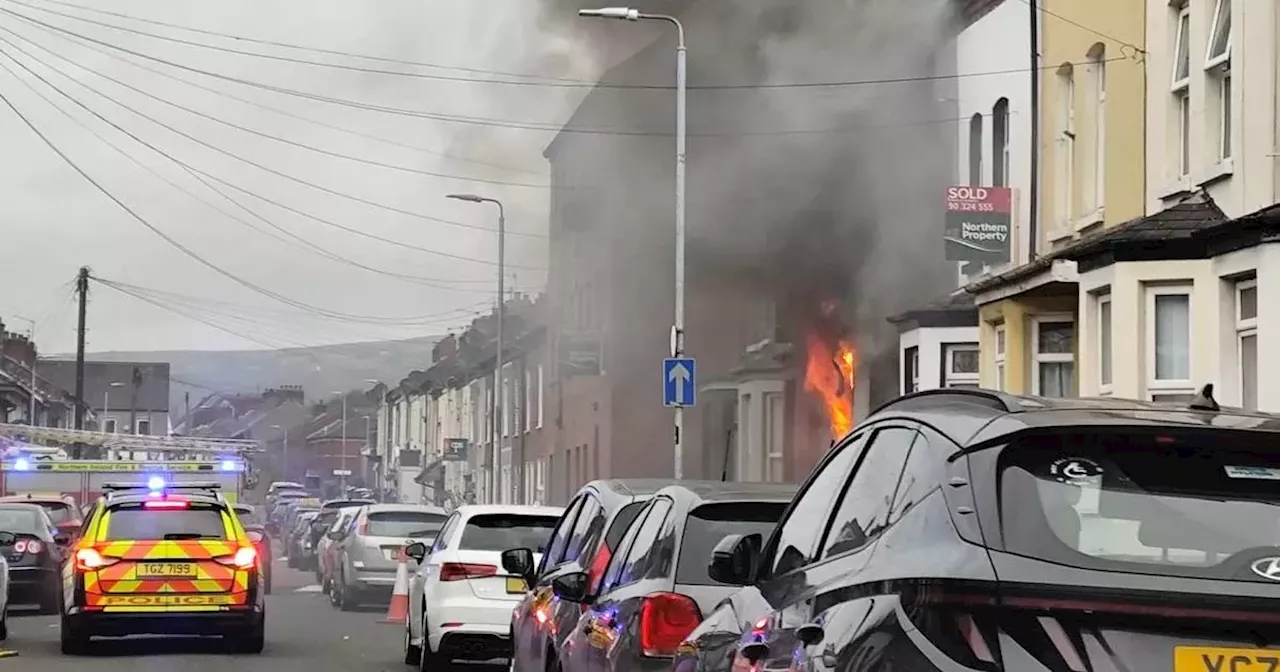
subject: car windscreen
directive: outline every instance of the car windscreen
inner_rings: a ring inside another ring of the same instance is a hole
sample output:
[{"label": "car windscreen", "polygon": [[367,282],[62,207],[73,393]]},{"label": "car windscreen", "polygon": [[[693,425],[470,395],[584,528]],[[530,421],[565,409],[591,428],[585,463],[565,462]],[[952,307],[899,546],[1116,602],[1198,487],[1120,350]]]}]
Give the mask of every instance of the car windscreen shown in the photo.
[{"label": "car windscreen", "polygon": [[1251,561],[1280,554],[1280,453],[1245,434],[1221,430],[1154,434],[1105,431],[1026,437],[1004,448],[998,461],[1001,526],[1007,551],[1061,564],[1093,569],[1221,579],[1264,580],[1250,571]]},{"label": "car windscreen", "polygon": [[788,502],[726,502],[706,504],[694,508],[686,519],[675,576],[676,583],[690,585],[723,585],[708,576],[708,566],[712,551],[719,542],[728,535],[760,534],[763,539],[767,539],[788,505]]},{"label": "car windscreen", "polygon": [[443,526],[447,516],[428,512],[406,511],[386,511],[369,513],[367,535],[381,537],[434,538]]},{"label": "car windscreen", "polygon": [[36,509],[24,507],[0,507],[0,531],[5,531],[17,534],[37,534],[41,524],[41,517]]},{"label": "car windscreen", "polygon": [[459,546],[463,550],[501,551],[514,548],[530,548],[539,553],[543,552],[559,519],[553,516],[525,515],[510,513],[476,515],[469,519],[463,531]]},{"label": "car windscreen", "polygon": [[221,511],[216,505],[208,505],[193,502],[188,508],[146,508],[141,504],[124,504],[111,508],[106,523],[105,540],[171,540],[194,539],[226,539],[226,534]]}]

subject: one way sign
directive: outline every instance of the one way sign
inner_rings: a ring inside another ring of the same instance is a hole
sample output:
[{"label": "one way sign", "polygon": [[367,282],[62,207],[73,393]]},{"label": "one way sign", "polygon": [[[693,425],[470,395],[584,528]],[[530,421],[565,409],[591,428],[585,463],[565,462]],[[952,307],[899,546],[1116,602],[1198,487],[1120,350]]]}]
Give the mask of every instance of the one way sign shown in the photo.
[{"label": "one way sign", "polygon": [[663,361],[663,379],[664,385],[663,402],[665,407],[693,407],[696,402],[696,361],[692,358],[668,358]]}]

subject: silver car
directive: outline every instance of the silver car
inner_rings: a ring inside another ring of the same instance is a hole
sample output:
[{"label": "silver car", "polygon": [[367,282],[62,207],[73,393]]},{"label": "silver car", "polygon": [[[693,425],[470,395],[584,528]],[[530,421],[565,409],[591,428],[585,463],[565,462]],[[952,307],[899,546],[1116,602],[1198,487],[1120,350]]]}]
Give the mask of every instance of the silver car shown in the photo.
[{"label": "silver car", "polygon": [[396,555],[402,548],[414,542],[433,543],[448,516],[444,509],[436,506],[400,504],[374,504],[362,508],[357,515],[349,532],[338,542],[338,560],[331,593],[333,604],[344,611],[352,610],[361,604],[374,599],[385,601],[392,594],[400,561]]}]

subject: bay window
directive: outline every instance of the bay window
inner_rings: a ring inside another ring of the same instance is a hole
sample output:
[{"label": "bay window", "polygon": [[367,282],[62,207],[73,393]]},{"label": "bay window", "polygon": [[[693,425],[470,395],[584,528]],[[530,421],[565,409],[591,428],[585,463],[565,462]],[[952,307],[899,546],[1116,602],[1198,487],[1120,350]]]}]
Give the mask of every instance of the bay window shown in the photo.
[{"label": "bay window", "polygon": [[1194,398],[1194,385],[1191,379],[1191,317],[1190,308],[1191,288],[1187,286],[1162,286],[1148,288],[1146,306],[1146,344],[1147,386],[1150,397],[1153,401],[1186,401]]},{"label": "bay window", "polygon": [[1067,397],[1075,395],[1074,364],[1075,338],[1073,318],[1069,315],[1056,316],[1040,316],[1033,318],[1032,325],[1033,352],[1032,391],[1034,395],[1048,397]]}]

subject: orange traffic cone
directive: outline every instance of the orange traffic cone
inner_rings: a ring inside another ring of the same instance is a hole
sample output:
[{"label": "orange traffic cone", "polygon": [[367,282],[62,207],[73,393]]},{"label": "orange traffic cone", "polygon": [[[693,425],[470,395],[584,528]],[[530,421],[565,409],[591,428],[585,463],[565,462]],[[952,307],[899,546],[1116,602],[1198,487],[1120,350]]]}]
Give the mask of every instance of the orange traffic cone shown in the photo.
[{"label": "orange traffic cone", "polygon": [[387,613],[382,622],[390,624],[404,624],[407,617],[409,596],[408,592],[408,557],[403,546],[397,553],[396,558],[398,562],[397,573],[392,596]]}]

